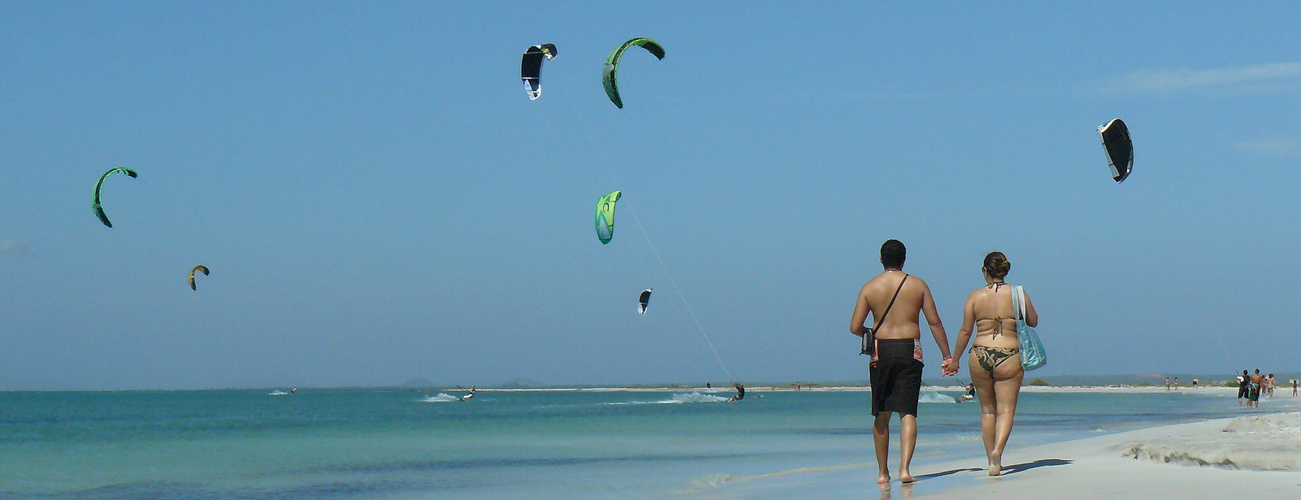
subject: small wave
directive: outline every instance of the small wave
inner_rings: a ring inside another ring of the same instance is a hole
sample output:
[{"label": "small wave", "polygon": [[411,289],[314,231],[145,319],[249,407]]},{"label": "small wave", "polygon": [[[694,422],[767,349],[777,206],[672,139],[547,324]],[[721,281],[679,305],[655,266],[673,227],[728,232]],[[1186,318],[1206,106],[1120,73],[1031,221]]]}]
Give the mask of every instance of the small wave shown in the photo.
[{"label": "small wave", "polygon": [[958,403],[957,399],[951,396],[945,395],[931,389],[922,389],[919,398],[919,403]]},{"label": "small wave", "polygon": [[428,396],[418,401],[426,403],[436,403],[455,402],[460,401],[460,398],[444,393],[440,393],[434,396]]},{"label": "small wave", "polygon": [[723,397],[697,392],[683,393],[673,394],[669,399],[648,401],[639,401],[617,402],[603,403],[606,405],[634,405],[657,404],[677,404],[700,403],[716,403],[729,401],[730,397]]},{"label": "small wave", "polygon": [[665,404],[700,403],[708,403],[727,402],[731,397],[724,397],[707,394],[703,394],[699,392],[690,392],[692,393],[675,394],[668,400],[661,401],[658,403]]}]

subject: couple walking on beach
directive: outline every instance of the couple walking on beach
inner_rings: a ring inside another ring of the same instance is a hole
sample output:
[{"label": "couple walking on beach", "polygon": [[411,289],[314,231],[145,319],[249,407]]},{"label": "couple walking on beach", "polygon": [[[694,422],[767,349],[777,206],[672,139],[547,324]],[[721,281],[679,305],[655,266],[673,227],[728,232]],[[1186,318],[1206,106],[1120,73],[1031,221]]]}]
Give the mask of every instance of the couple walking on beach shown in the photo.
[{"label": "couple walking on beach", "polygon": [[[890,239],[881,246],[880,259],[884,271],[861,287],[851,320],[850,331],[861,337],[870,329],[865,325],[869,312],[875,320],[872,330],[875,336],[870,368],[874,445],[879,471],[878,483],[889,483],[888,454],[892,413],[900,413],[901,462],[899,479],[906,484],[915,481],[909,469],[917,437],[916,420],[923,366],[919,315],[924,315],[932,335],[944,358],[941,366],[942,376],[955,376],[961,367],[958,359],[971,339],[970,375],[981,405],[981,429],[991,475],[1000,475],[1002,454],[1010,434],[1023,376],[1016,326],[1017,311],[1013,304],[1014,287],[1006,285],[1005,278],[1012,266],[1001,252],[991,252],[983,259],[982,272],[985,283],[970,294],[963,309],[963,323],[954,349],[950,352],[949,341],[928,285],[921,279],[903,272],[907,250],[901,241]],[[1037,313],[1026,295],[1024,320],[1031,327],[1037,326]]]}]

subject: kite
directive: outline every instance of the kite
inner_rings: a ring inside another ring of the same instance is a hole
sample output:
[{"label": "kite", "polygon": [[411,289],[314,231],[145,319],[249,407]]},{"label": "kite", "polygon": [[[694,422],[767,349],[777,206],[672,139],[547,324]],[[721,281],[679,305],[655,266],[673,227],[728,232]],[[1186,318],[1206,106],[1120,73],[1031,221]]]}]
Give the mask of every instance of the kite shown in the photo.
[{"label": "kite", "polygon": [[202,272],[202,274],[206,276],[209,275],[209,270],[206,266],[198,265],[190,271],[188,280],[190,286],[193,290],[197,290],[195,276],[196,271]]},{"label": "kite", "polygon": [[632,38],[610,53],[604,66],[603,77],[603,84],[608,97],[618,108],[622,109],[623,105],[617,88],[616,75],[618,65],[624,53],[629,47],[634,45],[642,47],[661,60],[665,57],[665,50],[656,42],[647,38]]},{"label": "kite", "polygon": [[621,196],[621,191],[614,191],[600,198],[596,204],[595,213],[595,228],[598,237],[603,244],[608,244],[613,237],[615,208],[616,202]]},{"label": "kite", "polygon": [[95,214],[104,225],[111,228],[112,224],[109,220],[104,211],[101,202],[101,191],[106,179],[112,174],[118,172],[122,172],[133,178],[137,178],[137,173],[131,169],[123,167],[117,167],[109,170],[100,177],[95,187],[93,195],[93,210]]},{"label": "kite", "polygon": [[1118,183],[1122,182],[1131,174],[1133,162],[1133,152],[1132,141],[1127,127],[1121,119],[1114,119],[1097,129],[1101,137],[1103,145],[1106,151],[1114,180]]},{"label": "kite", "polygon": [[649,300],[651,296],[653,289],[648,288],[641,292],[639,299],[639,304],[638,311],[639,315],[645,315],[648,305]]},{"label": "kite", "polygon": [[555,45],[549,43],[529,47],[522,56],[521,69],[521,78],[531,101],[539,98],[541,94],[540,73],[544,57],[549,60],[555,57],[558,53]]}]

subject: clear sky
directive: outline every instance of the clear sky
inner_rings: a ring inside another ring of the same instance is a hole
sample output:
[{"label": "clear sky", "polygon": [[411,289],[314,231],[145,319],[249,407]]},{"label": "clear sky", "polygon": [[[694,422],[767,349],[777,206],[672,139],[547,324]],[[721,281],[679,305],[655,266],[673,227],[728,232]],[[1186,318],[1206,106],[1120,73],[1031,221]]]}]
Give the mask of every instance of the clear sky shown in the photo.
[{"label": "clear sky", "polygon": [[[865,381],[867,368],[847,327],[856,291],[880,270],[877,249],[889,237],[909,245],[906,270],[928,280],[952,338],[986,252],[1003,250],[1038,308],[1051,363],[1035,374],[1223,373],[1250,368],[1281,372],[1301,369],[1297,189],[1301,182],[1301,5],[1295,2],[881,3],[853,2],[9,2],[0,9],[0,387],[195,388],[255,385],[393,385],[418,376],[441,384],[492,385],[520,376],[547,384],[725,381]],[[1135,143],[1135,171],[1123,185],[1113,182],[1095,128],[1117,116],[1127,121]],[[632,36],[656,39],[668,52],[662,61],[635,47],[618,73],[625,109],[610,104],[599,81],[605,55]],[[560,50],[542,69],[543,98],[529,102],[518,76],[520,54],[530,45],[549,42]],[[614,241],[601,246],[591,223],[597,197],[622,189]],[[111,177],[103,195],[114,228],[103,227],[90,210],[97,176],[117,165],[134,168],[140,177]],[[647,316],[636,316],[636,296],[648,286],[657,290]],[[198,263],[212,269],[191,292],[185,276]],[[938,376],[938,352],[927,338],[928,376]]]}]

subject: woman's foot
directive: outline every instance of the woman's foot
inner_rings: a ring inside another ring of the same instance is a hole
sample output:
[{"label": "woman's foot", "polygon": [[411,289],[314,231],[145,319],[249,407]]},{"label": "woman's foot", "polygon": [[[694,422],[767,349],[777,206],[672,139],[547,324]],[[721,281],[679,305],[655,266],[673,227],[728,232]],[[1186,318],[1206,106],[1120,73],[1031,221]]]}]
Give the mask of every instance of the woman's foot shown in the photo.
[{"label": "woman's foot", "polygon": [[891,479],[888,472],[884,472],[879,475],[879,477],[876,483],[884,485],[889,483]]},{"label": "woman's foot", "polygon": [[1001,473],[1001,452],[991,452],[989,456],[989,467],[988,476],[999,476]]}]

